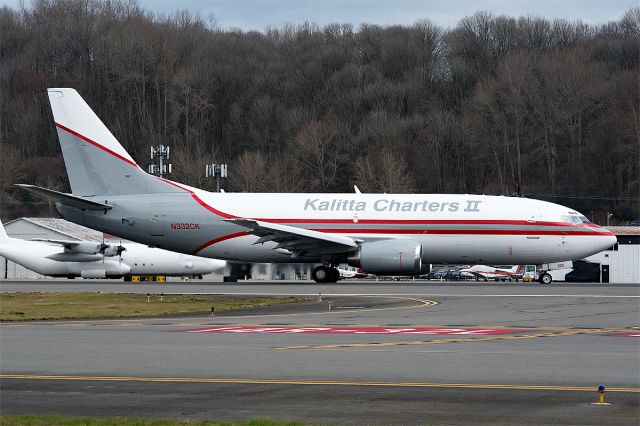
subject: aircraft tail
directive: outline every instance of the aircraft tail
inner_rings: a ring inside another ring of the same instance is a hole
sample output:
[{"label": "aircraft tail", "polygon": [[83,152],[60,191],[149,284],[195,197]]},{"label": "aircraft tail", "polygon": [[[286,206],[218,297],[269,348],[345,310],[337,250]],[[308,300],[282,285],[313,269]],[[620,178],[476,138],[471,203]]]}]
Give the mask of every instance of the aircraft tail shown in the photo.
[{"label": "aircraft tail", "polygon": [[9,241],[9,238],[5,230],[4,226],[0,220],[0,243]]},{"label": "aircraft tail", "polygon": [[83,99],[76,90],[69,88],[49,88],[48,95],[73,195],[86,196],[136,194],[167,192],[174,192],[178,189],[143,171]]}]

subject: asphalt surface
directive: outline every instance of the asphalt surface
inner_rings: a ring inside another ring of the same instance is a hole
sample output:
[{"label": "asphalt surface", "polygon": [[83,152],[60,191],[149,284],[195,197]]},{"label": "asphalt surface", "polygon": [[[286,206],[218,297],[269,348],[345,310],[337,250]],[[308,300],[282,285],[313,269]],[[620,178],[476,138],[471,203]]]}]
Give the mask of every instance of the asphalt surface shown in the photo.
[{"label": "asphalt surface", "polygon": [[[0,291],[114,291],[306,295],[323,296],[306,303],[230,313],[173,318],[12,323],[0,324],[0,407],[4,415],[21,413],[198,418],[237,420],[259,417],[335,424],[638,424],[640,420],[640,338],[630,336],[640,333],[640,285],[594,285],[482,284],[405,282],[399,283],[346,283],[326,285],[292,283],[186,284],[115,284],[107,282],[0,282]],[[596,387],[601,384],[607,386],[606,400],[615,404],[606,406],[590,405],[597,400]]]}]

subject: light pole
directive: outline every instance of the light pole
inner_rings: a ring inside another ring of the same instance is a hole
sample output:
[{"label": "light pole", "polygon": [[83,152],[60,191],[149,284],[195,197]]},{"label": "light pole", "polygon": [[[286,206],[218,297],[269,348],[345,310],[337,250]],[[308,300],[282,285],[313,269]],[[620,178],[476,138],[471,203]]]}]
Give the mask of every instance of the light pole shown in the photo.
[{"label": "light pole", "polygon": [[153,145],[151,148],[151,158],[154,163],[149,165],[149,173],[159,177],[164,178],[172,172],[172,165],[168,163],[170,148],[161,144],[154,147]]},{"label": "light pole", "polygon": [[220,178],[227,178],[227,164],[207,164],[205,168],[205,177],[213,177],[216,181],[216,192],[220,192]]},{"label": "light pole", "polygon": [[606,226],[609,227],[610,222],[610,218],[614,215],[611,213],[607,212]]}]

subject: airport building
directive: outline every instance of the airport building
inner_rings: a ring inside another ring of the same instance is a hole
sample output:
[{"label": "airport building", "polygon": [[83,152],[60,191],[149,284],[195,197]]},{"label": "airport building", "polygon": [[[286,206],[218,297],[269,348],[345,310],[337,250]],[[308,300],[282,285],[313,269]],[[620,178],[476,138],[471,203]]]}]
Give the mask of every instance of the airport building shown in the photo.
[{"label": "airport building", "polygon": [[606,250],[586,258],[587,261],[600,264],[601,277],[601,282],[622,283],[640,283],[640,226],[611,226],[607,228],[616,236],[618,241],[610,250]]}]

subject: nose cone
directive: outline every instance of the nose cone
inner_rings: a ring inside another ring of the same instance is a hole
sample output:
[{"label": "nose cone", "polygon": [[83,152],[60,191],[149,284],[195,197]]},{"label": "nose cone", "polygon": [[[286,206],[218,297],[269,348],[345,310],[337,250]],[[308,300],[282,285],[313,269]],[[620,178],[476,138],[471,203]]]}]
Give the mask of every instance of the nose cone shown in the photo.
[{"label": "nose cone", "polygon": [[613,245],[617,243],[617,238],[615,235],[611,234],[604,237],[603,237],[605,241],[602,243],[606,244],[603,250],[613,246]]},{"label": "nose cone", "polygon": [[610,248],[617,243],[617,237],[607,229],[599,226],[593,227],[601,234],[596,237],[596,241],[598,252],[606,250]]}]

